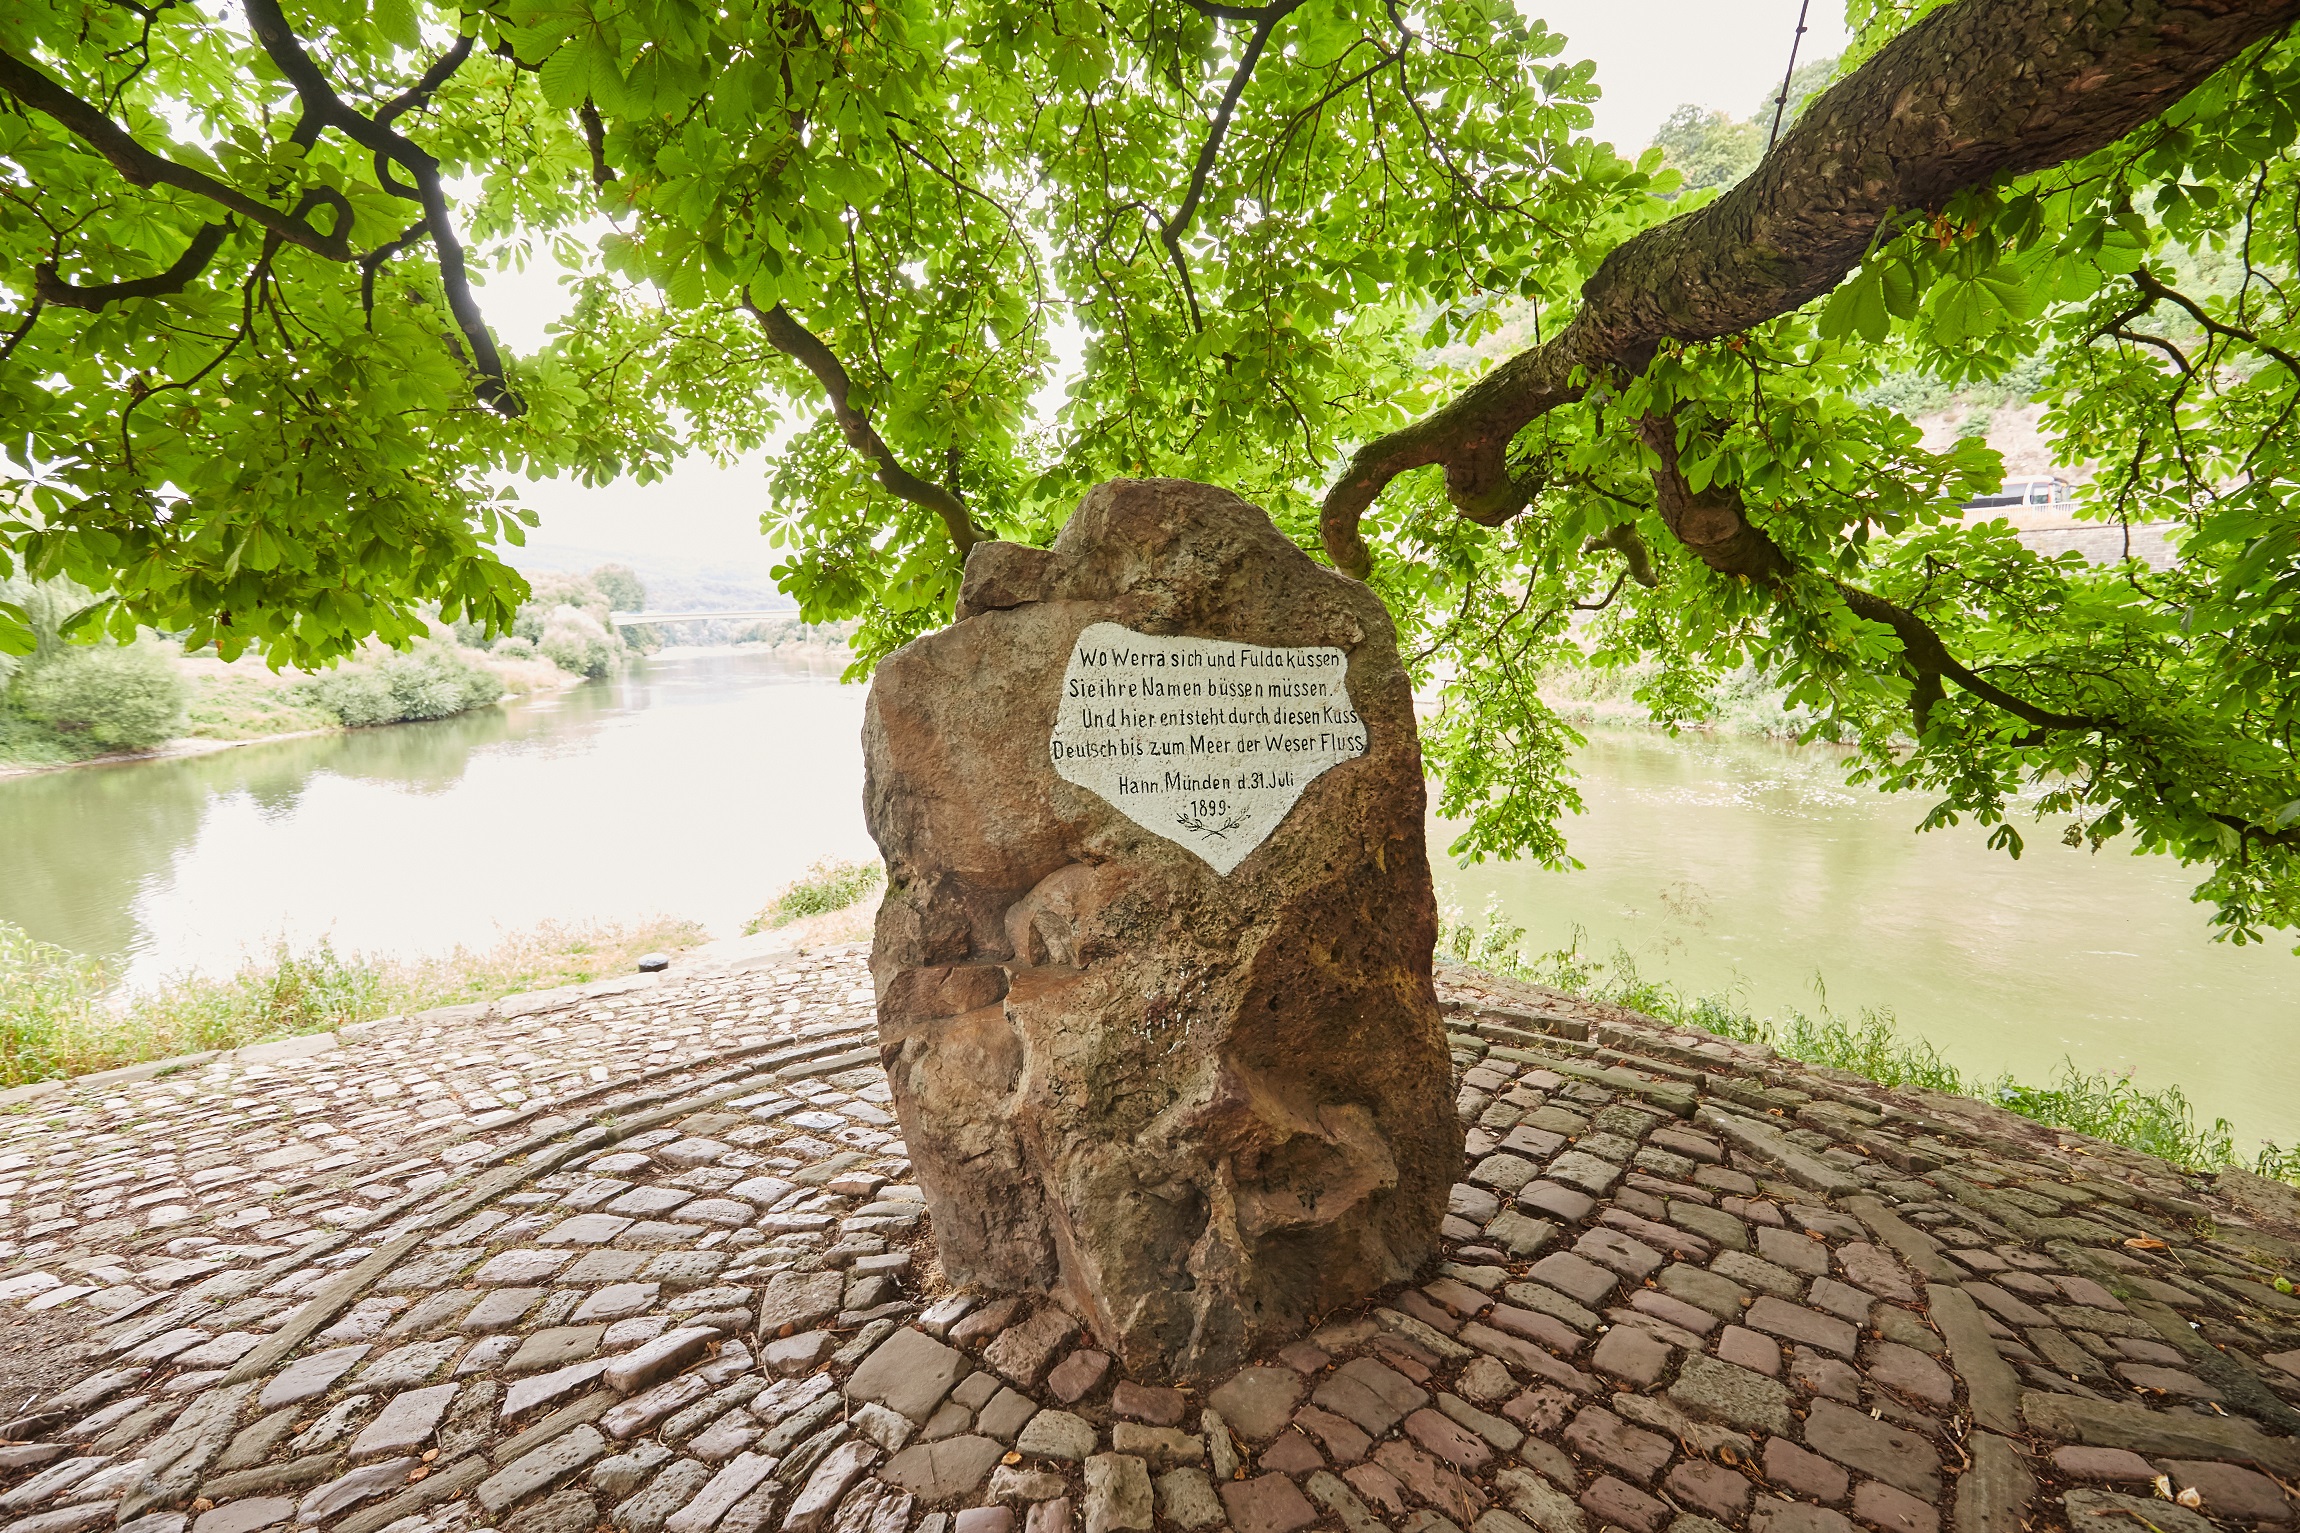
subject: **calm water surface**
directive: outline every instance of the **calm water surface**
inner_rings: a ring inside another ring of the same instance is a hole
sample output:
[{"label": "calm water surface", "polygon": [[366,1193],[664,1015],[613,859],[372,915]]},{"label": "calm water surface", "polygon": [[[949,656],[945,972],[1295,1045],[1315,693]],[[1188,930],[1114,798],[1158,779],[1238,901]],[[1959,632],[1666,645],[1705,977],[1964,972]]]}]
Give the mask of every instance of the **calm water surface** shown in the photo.
[{"label": "calm water surface", "polygon": [[57,944],[126,961],[132,985],[190,968],[224,969],[281,935],[299,944],[327,935],[339,948],[394,953],[439,952],[549,920],[629,920],[660,913],[692,917],[727,935],[814,859],[875,857],[860,812],[862,690],[738,651],[650,660],[611,680],[445,720],[258,745],[187,759],[94,767],[0,781],[0,915]]},{"label": "calm water surface", "polygon": [[[862,692],[752,653],[659,656],[617,679],[452,720],[250,747],[201,757],[0,779],[0,916],[61,945],[123,961],[133,985],[191,968],[223,969],[279,937],[383,953],[437,952],[545,921],[686,915],[725,935],[816,858],[873,856],[860,811]],[[1728,989],[1761,1013],[1816,1006],[1816,976],[1839,1013],[1882,1007],[1964,1068],[2044,1079],[2062,1059],[2184,1086],[2206,1112],[2231,1117],[2244,1138],[2300,1139],[2300,963],[2280,945],[2239,951],[2211,943],[2183,871],[2163,860],[2069,851],[2041,831],[2020,863],[1986,851],[1975,829],[1912,836],[1922,804],[1846,788],[1828,754],[1740,741],[1681,740],[1608,730],[1580,758],[1589,812],[1568,827],[1585,872],[1551,873],[1521,865],[1456,870],[1438,855],[1440,898],[1477,917],[1493,902],[1542,949],[1574,942],[1602,958],[1622,944],[1646,972],[1698,995]]]}]

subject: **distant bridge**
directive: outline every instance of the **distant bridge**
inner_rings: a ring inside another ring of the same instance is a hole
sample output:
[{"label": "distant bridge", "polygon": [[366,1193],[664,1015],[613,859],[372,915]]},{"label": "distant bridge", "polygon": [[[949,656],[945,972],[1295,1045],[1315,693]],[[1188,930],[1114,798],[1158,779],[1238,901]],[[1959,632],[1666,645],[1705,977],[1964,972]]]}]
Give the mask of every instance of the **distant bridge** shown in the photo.
[{"label": "distant bridge", "polygon": [[610,612],[608,616],[612,625],[724,620],[749,620],[773,618],[798,618],[797,608],[787,609],[671,612]]}]

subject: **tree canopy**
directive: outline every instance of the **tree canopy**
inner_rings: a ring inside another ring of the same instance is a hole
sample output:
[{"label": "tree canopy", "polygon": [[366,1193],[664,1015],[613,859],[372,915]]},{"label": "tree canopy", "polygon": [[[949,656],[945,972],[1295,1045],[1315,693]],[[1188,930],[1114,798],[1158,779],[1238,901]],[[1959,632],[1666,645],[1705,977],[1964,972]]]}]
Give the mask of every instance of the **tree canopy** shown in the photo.
[{"label": "tree canopy", "polygon": [[[0,418],[11,495],[0,513],[0,574],[65,575],[107,595],[79,621],[308,663],[445,619],[504,626],[525,590],[498,553],[532,523],[507,485],[521,476],[652,477],[691,450],[732,457],[777,440],[768,531],[807,621],[860,617],[866,659],[946,620],[966,550],[985,536],[1043,542],[1093,482],[1168,473],[1230,485],[1385,597],[1440,708],[1425,737],[1465,854],[1563,857],[1572,735],[1536,691],[1555,666],[1658,661],[1652,710],[1682,719],[1719,674],[1753,665],[1859,750],[1861,776],[1929,796],[1929,825],[1977,817],[2015,854],[2032,813],[2081,846],[2121,837],[2199,865],[2221,931],[2243,941],[2300,922],[2295,486],[2298,0],[1850,0],[1856,45],[1764,159],[1720,196],[1590,138],[1593,69],[1507,1],[791,0],[755,8],[640,0],[25,0],[0,16]],[[1888,374],[1980,381],[2033,372],[2066,457],[2098,464],[2084,515],[2175,527],[2172,569],[2048,559],[1958,509],[2002,470],[1977,440],[1936,452],[1876,392]],[[550,257],[580,269],[573,313],[539,352],[511,356],[494,340],[471,272]],[[1478,343],[1523,329],[1534,344],[1489,369]]]}]

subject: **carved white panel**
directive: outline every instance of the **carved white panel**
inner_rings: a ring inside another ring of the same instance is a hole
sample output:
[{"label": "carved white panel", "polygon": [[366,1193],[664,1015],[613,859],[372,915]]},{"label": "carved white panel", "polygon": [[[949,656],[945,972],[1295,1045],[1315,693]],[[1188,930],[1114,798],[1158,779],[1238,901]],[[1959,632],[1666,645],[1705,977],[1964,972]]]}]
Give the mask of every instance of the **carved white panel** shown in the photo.
[{"label": "carved white panel", "polygon": [[1369,733],[1347,692],[1345,652],[1336,647],[1267,647],[1199,637],[1145,635],[1106,621],[1081,632],[1066,670],[1049,756],[1058,775],[1100,796],[1138,824],[1191,850],[1224,876],[1279,826],[1310,782],[1333,765],[1366,753]]}]

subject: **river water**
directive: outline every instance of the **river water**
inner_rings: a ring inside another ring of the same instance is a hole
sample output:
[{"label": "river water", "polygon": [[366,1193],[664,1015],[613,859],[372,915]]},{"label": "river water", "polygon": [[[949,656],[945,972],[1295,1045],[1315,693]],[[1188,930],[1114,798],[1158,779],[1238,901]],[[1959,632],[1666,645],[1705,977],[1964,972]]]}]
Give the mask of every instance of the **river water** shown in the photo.
[{"label": "river water", "polygon": [[[874,856],[860,813],[862,691],[758,652],[668,652],[613,679],[455,719],[0,780],[0,915],[48,941],[122,962],[131,985],[194,968],[225,970],[279,938],[381,953],[439,952],[546,921],[688,916],[726,935],[815,859]],[[1847,788],[1830,753],[1762,743],[1602,730],[1579,757],[1588,812],[1569,827],[1578,873],[1502,864],[1457,870],[1442,854],[1448,828],[1431,826],[1440,900],[1478,917],[1492,904],[1543,950],[1575,942],[1600,959],[1625,946],[1643,971],[1697,995],[1729,990],[1761,1014],[1817,1006],[1816,979],[1839,1014],[1882,1008],[1963,1068],[2042,1081],[2063,1060],[2183,1086],[2205,1114],[2229,1116],[2241,1138],[2300,1139],[2300,962],[2281,945],[2239,950],[2211,942],[2182,870],[2164,860],[2069,851],[2041,827],[2019,864],[1985,849],[1974,827],[1912,836],[1921,803]]]}]

